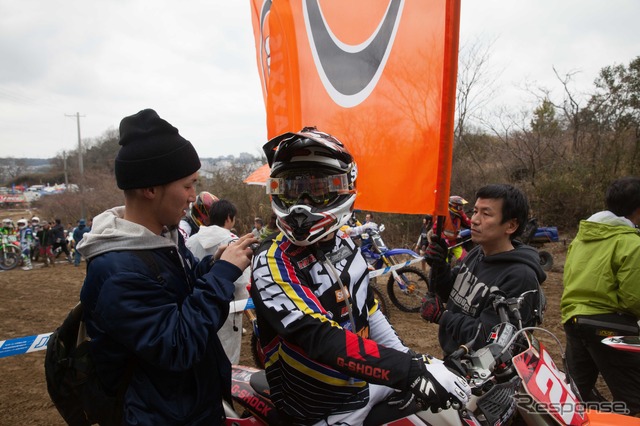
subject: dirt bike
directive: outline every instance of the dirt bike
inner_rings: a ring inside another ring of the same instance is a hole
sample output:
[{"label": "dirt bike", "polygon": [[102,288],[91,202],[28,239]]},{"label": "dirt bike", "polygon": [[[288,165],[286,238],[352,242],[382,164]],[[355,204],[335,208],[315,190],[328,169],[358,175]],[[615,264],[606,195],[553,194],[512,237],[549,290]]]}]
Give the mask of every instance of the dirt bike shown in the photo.
[{"label": "dirt bike", "polygon": [[[371,279],[386,273],[390,273],[387,285],[387,291],[390,301],[400,310],[404,312],[418,312],[421,306],[421,301],[428,288],[428,278],[425,272],[415,267],[407,265],[410,261],[404,261],[407,257],[417,261],[422,261],[422,257],[410,249],[401,248],[389,249],[384,242],[380,234],[385,230],[384,224],[376,228],[371,228],[361,235],[362,242],[360,248],[361,252],[373,270],[370,274]],[[406,265],[401,267],[393,266],[402,264]]]},{"label": "dirt bike", "polygon": [[523,232],[521,239],[524,243],[537,248],[540,256],[540,265],[544,271],[549,271],[553,266],[554,260],[552,254],[544,250],[539,250],[547,243],[560,241],[557,227],[539,227],[536,218],[531,218],[528,222]]},{"label": "dirt bike", "polygon": [[[527,291],[518,297],[507,298],[493,287],[493,305],[501,320],[492,330],[487,345],[477,350],[469,350],[478,336],[444,359],[445,365],[467,379],[472,391],[472,397],[466,407],[447,409],[437,413],[426,410],[422,401],[401,411],[394,408],[383,402],[375,406],[365,421],[364,425],[504,425],[512,423],[517,415],[520,422],[529,425],[602,425],[615,423],[626,424],[632,419],[624,415],[585,410],[572,383],[570,376],[558,368],[544,344],[533,336],[533,330],[548,334],[562,347],[556,336],[548,330],[537,327],[522,327],[520,309],[525,296],[538,290]],[[242,410],[240,414],[229,404],[225,405],[228,425],[273,425],[281,423],[277,411],[269,398],[269,390],[264,371],[244,366],[234,366],[232,376],[232,396],[235,406]],[[509,319],[509,311],[515,317],[518,325],[513,325]]]},{"label": "dirt bike", "polygon": [[22,252],[19,243],[14,235],[4,235],[3,233],[0,248],[0,270],[10,270],[15,268],[21,264],[22,260]]}]

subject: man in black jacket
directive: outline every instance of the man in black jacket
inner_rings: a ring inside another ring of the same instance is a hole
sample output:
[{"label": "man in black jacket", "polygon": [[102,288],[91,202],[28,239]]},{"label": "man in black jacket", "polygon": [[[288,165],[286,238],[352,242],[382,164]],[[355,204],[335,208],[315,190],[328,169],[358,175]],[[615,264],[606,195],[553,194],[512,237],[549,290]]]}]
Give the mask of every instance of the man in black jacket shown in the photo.
[{"label": "man in black jacket", "polygon": [[65,236],[65,232],[64,228],[61,224],[61,219],[57,218],[55,220],[55,225],[51,228],[53,232],[53,244],[52,248],[54,255],[59,247],[63,253],[65,253],[67,261],[71,264],[72,260],[67,244],[67,241]]},{"label": "man in black jacket", "polygon": [[480,331],[473,344],[474,349],[484,346],[492,328],[500,322],[491,301],[490,289],[495,286],[508,297],[517,297],[529,290],[539,290],[526,296],[521,312],[524,326],[533,325],[540,320],[543,306],[540,284],[547,278],[540,266],[539,255],[535,249],[514,239],[522,233],[527,221],[529,206],[526,197],[519,189],[507,184],[495,184],[482,187],[478,190],[471,222],[471,239],[477,245],[465,258],[462,265],[451,268],[447,262],[447,246],[443,240],[434,236],[427,249],[425,259],[433,269],[433,288],[436,294],[427,296],[423,303],[421,314],[426,321],[439,324],[439,342],[445,354],[449,354],[473,340],[481,324]]}]

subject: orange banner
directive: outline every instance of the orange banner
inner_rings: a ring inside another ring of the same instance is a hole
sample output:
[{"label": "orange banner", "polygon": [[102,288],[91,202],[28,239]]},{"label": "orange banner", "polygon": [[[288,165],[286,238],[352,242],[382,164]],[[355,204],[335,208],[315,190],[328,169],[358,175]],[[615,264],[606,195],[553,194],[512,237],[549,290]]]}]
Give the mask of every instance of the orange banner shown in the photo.
[{"label": "orange banner", "polygon": [[446,214],[450,180],[458,43],[460,0],[393,0],[373,2],[369,0],[334,0],[268,1],[252,0],[254,29],[257,55],[266,102],[268,136],[272,137],[287,131],[297,131],[306,126],[314,126],[337,137],[346,145],[355,157],[359,168],[357,209],[374,211],[419,214],[427,213]]}]

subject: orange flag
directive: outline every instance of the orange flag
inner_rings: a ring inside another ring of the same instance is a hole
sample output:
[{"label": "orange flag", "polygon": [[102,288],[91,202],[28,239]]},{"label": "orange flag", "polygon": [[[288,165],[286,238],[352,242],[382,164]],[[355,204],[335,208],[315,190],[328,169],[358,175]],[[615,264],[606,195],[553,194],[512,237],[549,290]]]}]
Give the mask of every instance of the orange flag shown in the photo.
[{"label": "orange flag", "polygon": [[446,214],[450,183],[460,7],[460,0],[393,0],[373,2],[369,0],[252,0],[254,31],[259,72],[263,83],[269,137],[308,126],[314,126],[337,137],[348,147],[359,165],[357,209],[385,212],[420,214],[429,213]]}]

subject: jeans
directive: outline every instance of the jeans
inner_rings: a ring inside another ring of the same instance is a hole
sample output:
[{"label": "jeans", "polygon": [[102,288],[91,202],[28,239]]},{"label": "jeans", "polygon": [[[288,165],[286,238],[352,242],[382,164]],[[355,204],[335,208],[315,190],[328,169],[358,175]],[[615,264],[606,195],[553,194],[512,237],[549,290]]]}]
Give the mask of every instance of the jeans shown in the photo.
[{"label": "jeans", "polygon": [[80,253],[76,250],[74,252],[74,266],[79,266],[82,257]]}]

